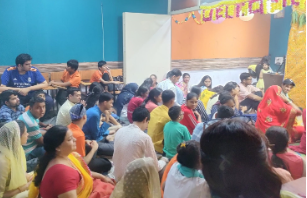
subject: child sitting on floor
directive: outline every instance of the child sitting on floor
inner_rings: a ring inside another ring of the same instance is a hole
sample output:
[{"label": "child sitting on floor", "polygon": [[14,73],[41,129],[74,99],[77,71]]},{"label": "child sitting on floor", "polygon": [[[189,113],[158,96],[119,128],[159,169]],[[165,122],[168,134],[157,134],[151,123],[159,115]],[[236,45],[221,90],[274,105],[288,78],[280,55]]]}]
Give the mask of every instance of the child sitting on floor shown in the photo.
[{"label": "child sitting on floor", "polygon": [[163,150],[166,155],[167,158],[169,159],[173,158],[176,153],[177,153],[177,149],[178,144],[183,143],[181,142],[187,141],[191,139],[191,136],[186,126],[183,125],[179,123],[182,119],[184,114],[181,110],[181,106],[174,106],[169,109],[169,110],[168,114],[171,119],[171,121],[167,123],[164,127],[163,131],[164,133],[164,146]]},{"label": "child sitting on floor", "polygon": [[270,155],[271,163],[273,167],[282,168],[289,171],[290,172],[293,179],[297,179],[306,175],[305,170],[304,160],[299,156],[293,153],[287,151],[288,144],[289,140],[289,136],[287,131],[285,128],[277,126],[273,126],[269,128],[268,128],[265,134],[269,141],[272,153],[270,153]]},{"label": "child sitting on floor", "polygon": [[171,169],[168,174],[165,184],[164,193],[164,198],[174,198],[172,197],[189,198],[210,197],[210,191],[208,185],[200,171],[197,171],[201,168],[200,161],[200,152],[199,145],[196,141],[190,140],[182,143],[178,145],[177,150],[178,153],[177,158],[178,162],[174,163]]}]

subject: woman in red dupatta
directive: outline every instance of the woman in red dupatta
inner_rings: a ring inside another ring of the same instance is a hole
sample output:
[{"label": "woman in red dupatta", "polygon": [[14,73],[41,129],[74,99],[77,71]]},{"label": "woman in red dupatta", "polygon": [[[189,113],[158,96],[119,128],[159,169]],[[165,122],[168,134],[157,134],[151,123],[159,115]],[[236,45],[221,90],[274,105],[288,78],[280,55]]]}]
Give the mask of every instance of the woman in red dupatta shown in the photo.
[{"label": "woman in red dupatta", "polygon": [[255,127],[265,133],[268,128],[272,126],[281,126],[287,129],[287,131],[291,134],[295,120],[295,117],[302,114],[299,108],[281,93],[282,89],[278,85],[273,85],[266,90],[263,100],[259,104],[257,112],[257,121]]}]

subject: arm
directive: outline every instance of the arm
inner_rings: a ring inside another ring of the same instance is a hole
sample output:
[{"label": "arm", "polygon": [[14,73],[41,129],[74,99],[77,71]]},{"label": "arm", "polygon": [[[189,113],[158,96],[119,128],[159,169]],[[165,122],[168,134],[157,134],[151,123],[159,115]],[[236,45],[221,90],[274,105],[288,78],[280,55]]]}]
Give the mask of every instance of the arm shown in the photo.
[{"label": "arm", "polygon": [[239,104],[238,96],[237,95],[234,97],[235,103],[235,105],[237,109],[240,109]]},{"label": "arm", "polygon": [[263,70],[262,68],[259,75],[259,79],[263,79]]},{"label": "arm", "polygon": [[85,163],[88,164],[90,163],[94,155],[98,148],[98,144],[94,139],[93,141],[87,140],[86,143],[87,144],[90,146],[91,146],[91,150],[84,158]]},{"label": "arm", "polygon": [[100,130],[100,121],[99,117],[95,116],[93,116],[88,120],[90,128],[90,129],[89,133],[90,131],[90,136],[92,140],[97,140],[98,138],[98,133]]},{"label": "arm", "polygon": [[41,137],[35,140],[36,142],[39,146],[42,145],[43,145],[43,137],[41,133]]},{"label": "arm", "polygon": [[76,189],[74,190],[72,190],[59,195],[58,198],[77,198],[77,193]]},{"label": "arm", "polygon": [[110,115],[109,120],[113,125],[120,125],[112,115]]},{"label": "arm", "polygon": [[111,81],[113,81],[113,79],[110,69],[108,68],[107,72],[108,72],[110,80]]},{"label": "arm", "polygon": [[[194,113],[196,117],[198,123],[202,122],[201,121],[201,116],[196,110]],[[194,119],[191,115],[190,117],[189,115],[190,119],[193,119],[191,121],[194,125],[195,126],[198,124],[193,122],[194,120]]]},{"label": "arm", "polygon": [[10,114],[7,112],[5,112],[1,113],[0,111],[0,121],[3,122],[8,122],[13,121]]},{"label": "arm", "polygon": [[158,163],[157,156],[155,151],[154,146],[150,137],[148,136],[147,135],[145,142],[145,154],[144,152],[145,157],[151,157],[154,161],[155,166],[158,171],[160,169],[158,165]]},{"label": "arm", "polygon": [[20,88],[6,87],[7,86],[2,84],[0,87],[0,93],[7,90],[11,90],[18,91],[19,93],[20,89]]},{"label": "arm", "polygon": [[209,118],[206,112],[203,102],[200,100],[198,100],[198,104],[196,109],[201,116],[202,119],[203,117],[204,121],[206,120],[209,120]]},{"label": "arm", "polygon": [[249,98],[256,101],[261,101],[263,98],[256,95],[252,93],[251,92],[248,96],[247,94],[247,98]]},{"label": "arm", "polygon": [[60,82],[50,81],[50,83],[48,83],[52,86],[53,85],[64,87],[68,87],[72,85],[71,82]]},{"label": "arm", "polygon": [[111,183],[109,184],[115,185],[114,181],[107,177],[102,175],[102,174],[97,173],[95,172],[91,172],[93,178],[95,179],[99,179],[104,182],[107,183]]},{"label": "arm", "polygon": [[115,81],[106,81],[101,78],[100,81],[101,82],[104,84],[120,84],[123,82]]}]

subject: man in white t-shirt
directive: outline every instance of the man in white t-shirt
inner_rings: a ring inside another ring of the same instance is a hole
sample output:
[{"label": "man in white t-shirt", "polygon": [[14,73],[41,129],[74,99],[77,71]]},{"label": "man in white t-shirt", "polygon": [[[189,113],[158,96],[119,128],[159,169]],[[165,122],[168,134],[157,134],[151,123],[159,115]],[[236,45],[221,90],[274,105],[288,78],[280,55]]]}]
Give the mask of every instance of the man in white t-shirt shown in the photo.
[{"label": "man in white t-shirt", "polygon": [[182,102],[184,98],[183,97],[183,93],[182,91],[182,96],[177,95],[176,84],[179,80],[182,75],[181,71],[178,69],[174,69],[167,74],[167,79],[159,83],[158,83],[157,87],[163,90],[163,91],[168,90],[170,90],[174,92],[175,96],[175,101],[177,105],[181,105]]}]

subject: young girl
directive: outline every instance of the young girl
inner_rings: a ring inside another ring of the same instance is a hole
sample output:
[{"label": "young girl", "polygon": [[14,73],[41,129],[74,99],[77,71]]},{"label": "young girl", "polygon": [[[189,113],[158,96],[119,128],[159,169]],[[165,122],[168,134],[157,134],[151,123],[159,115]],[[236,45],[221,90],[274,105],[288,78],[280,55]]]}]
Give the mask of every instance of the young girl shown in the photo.
[{"label": "young girl", "polygon": [[269,141],[271,150],[270,157],[272,166],[279,168],[282,168],[289,171],[290,172],[293,179],[297,179],[306,175],[304,169],[305,165],[304,164],[304,160],[299,156],[293,153],[287,151],[288,144],[289,140],[289,135],[286,129],[282,127],[277,126],[273,126],[269,128],[268,128],[265,134]]},{"label": "young girl", "polygon": [[264,90],[264,85],[263,74],[266,73],[272,72],[271,68],[270,70],[269,60],[267,58],[263,58],[261,62],[256,68],[256,72],[258,80],[256,87],[262,90]]},{"label": "young girl", "polygon": [[190,75],[188,73],[184,73],[182,78],[184,79],[179,83],[177,83],[177,86],[183,91],[184,97],[185,99],[188,93],[190,88],[189,83],[190,79]]},{"label": "young girl", "polygon": [[206,75],[206,77],[205,75],[197,86],[201,88],[203,92],[205,89],[209,89],[209,91],[212,87],[212,80],[210,76]]},{"label": "young girl", "polygon": [[149,93],[149,91],[147,87],[141,86],[138,90],[136,94],[130,101],[127,107],[127,117],[130,123],[132,123],[132,116],[133,112],[137,107],[141,106],[141,105],[147,97]]},{"label": "young girl", "polygon": [[162,89],[158,88],[153,88],[155,89],[152,89],[149,93],[147,100],[146,98],[143,104],[148,111],[150,112],[158,106],[160,105],[158,104],[162,102]]},{"label": "young girl", "polygon": [[178,162],[174,163],[169,172],[165,183],[164,194],[163,198],[174,198],[172,197],[188,198],[211,197],[209,188],[202,174],[199,170],[201,166],[200,163],[200,153],[199,144],[192,140],[193,141],[187,141],[182,143],[178,145],[177,150],[178,154],[177,159]]},{"label": "young girl", "polygon": [[198,98],[197,94],[193,93],[189,93],[187,96],[186,103],[181,106],[181,108],[184,113],[184,117],[181,121],[180,123],[188,128],[189,131],[192,136],[192,134],[194,129],[199,122],[201,122],[201,117],[199,113],[195,110],[198,104]]}]

